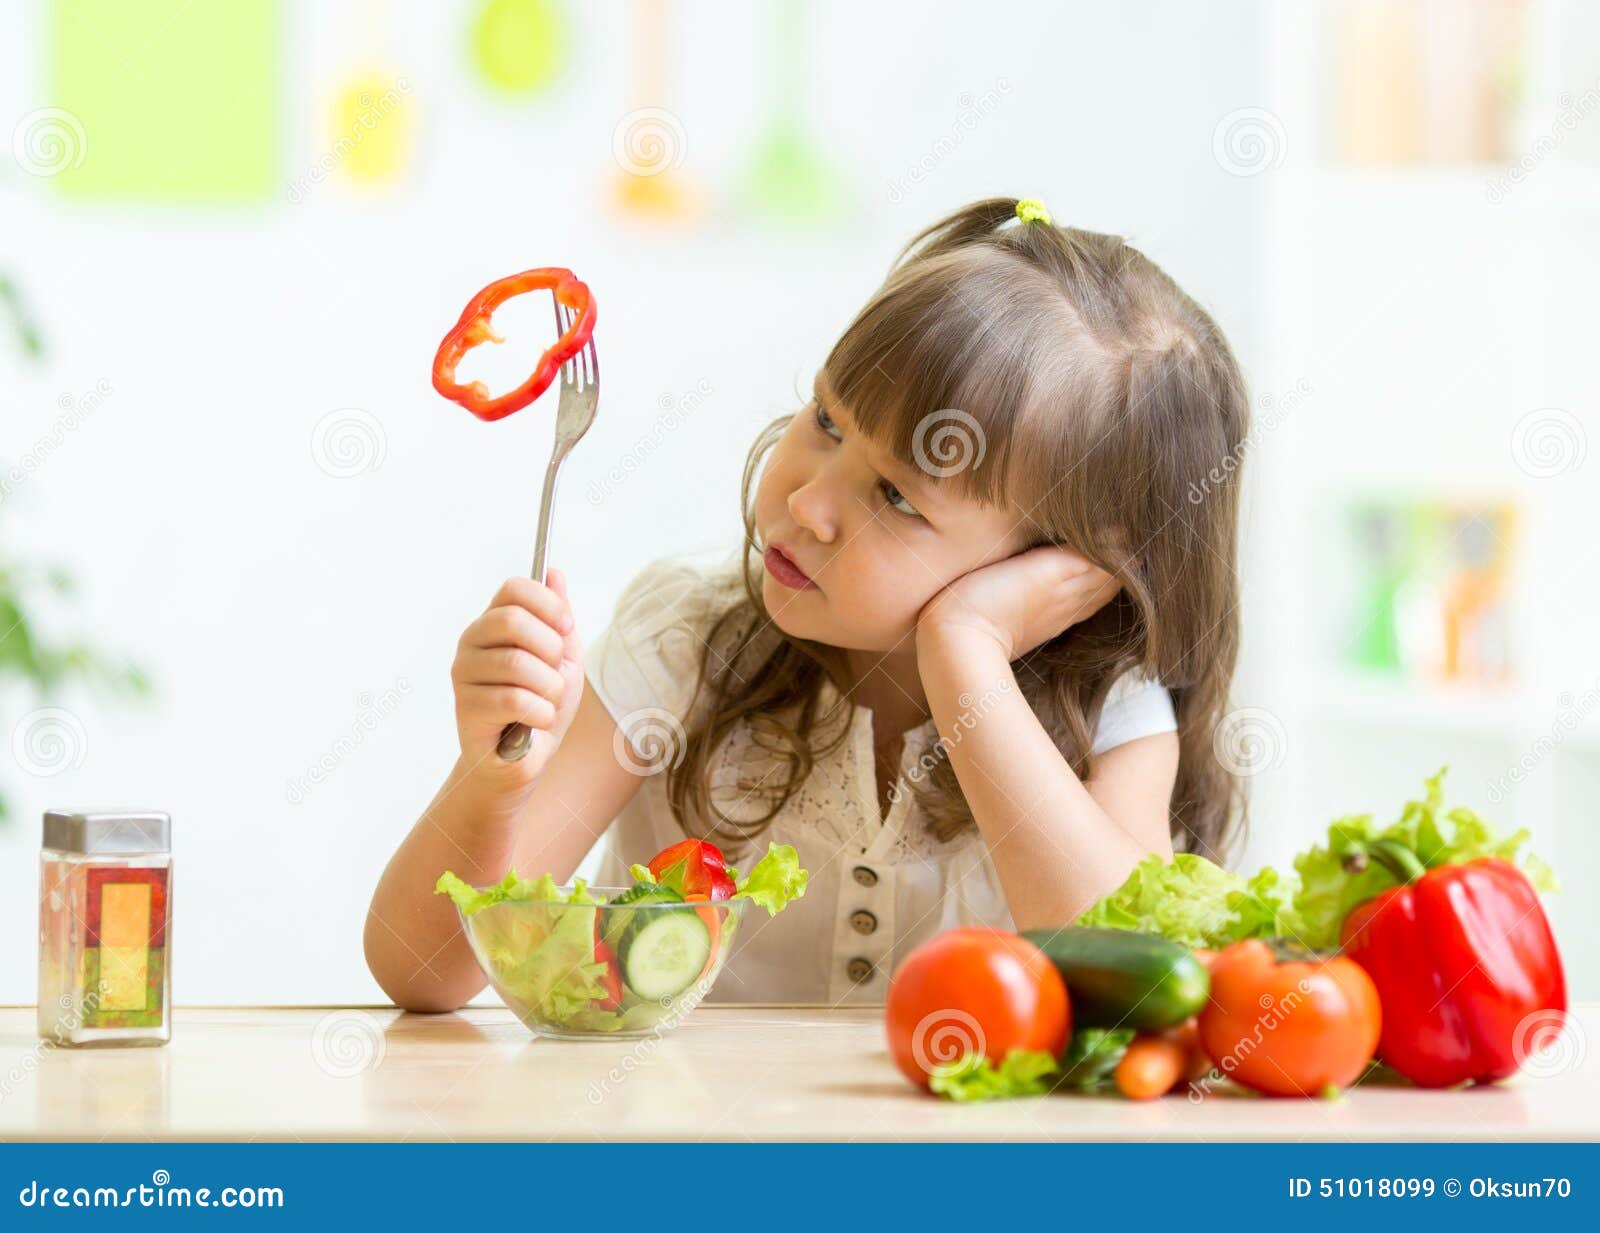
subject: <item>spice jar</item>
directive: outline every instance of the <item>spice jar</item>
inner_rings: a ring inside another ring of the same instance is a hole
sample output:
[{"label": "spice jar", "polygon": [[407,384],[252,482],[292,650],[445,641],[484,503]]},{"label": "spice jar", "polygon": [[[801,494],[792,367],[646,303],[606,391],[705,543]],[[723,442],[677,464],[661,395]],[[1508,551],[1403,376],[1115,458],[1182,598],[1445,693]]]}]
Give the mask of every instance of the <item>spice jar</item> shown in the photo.
[{"label": "spice jar", "polygon": [[50,811],[44,814],[41,860],[38,1034],[49,1043],[74,1046],[163,1045],[170,1039],[170,969],[171,867],[169,814],[149,811]]}]

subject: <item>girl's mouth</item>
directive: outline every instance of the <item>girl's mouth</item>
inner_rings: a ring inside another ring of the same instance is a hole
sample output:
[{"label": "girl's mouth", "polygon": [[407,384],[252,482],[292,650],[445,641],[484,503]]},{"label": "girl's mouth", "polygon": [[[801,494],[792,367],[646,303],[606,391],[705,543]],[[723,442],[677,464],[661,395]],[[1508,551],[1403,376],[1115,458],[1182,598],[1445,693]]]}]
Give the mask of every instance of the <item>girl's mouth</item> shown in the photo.
[{"label": "girl's mouth", "polygon": [[782,584],[796,590],[816,589],[817,585],[793,560],[775,544],[767,548],[763,558],[764,565],[768,573]]}]

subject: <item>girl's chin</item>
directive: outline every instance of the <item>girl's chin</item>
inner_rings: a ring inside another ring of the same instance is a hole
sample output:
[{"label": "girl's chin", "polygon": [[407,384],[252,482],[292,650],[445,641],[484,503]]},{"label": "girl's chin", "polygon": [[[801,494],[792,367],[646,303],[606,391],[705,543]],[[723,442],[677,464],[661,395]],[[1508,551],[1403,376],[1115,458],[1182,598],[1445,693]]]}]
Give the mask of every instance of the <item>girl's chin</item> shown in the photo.
[{"label": "girl's chin", "polygon": [[762,597],[770,619],[783,631],[793,636],[818,640],[822,638],[821,627],[827,624],[817,618],[817,608],[822,602],[822,592],[817,589],[797,590],[784,585],[768,575],[763,578]]},{"label": "girl's chin", "polygon": [[763,599],[775,622],[780,622],[780,612],[784,609],[804,605],[808,608],[822,597],[820,590],[811,588],[802,590],[790,587],[779,581],[770,574],[763,571],[762,582]]},{"label": "girl's chin", "polygon": [[763,584],[763,601],[772,624],[788,636],[846,650],[862,650],[870,653],[889,654],[912,645],[909,634],[899,636],[887,631],[864,636],[852,627],[843,630],[825,605],[821,590],[795,591],[768,577]]}]

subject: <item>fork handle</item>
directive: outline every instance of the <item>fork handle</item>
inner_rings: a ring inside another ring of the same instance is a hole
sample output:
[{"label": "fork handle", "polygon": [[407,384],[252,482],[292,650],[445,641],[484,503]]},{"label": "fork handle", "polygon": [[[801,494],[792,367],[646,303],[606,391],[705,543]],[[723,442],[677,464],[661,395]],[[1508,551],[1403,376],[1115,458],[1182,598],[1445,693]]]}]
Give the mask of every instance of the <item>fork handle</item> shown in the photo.
[{"label": "fork handle", "polygon": [[[531,575],[534,580],[543,581],[555,494],[560,469],[567,451],[559,451],[553,455],[547,468],[542,493]],[[531,730],[528,725],[515,721],[504,726],[497,745],[497,752],[504,761],[517,761],[527,754],[531,741]]]}]

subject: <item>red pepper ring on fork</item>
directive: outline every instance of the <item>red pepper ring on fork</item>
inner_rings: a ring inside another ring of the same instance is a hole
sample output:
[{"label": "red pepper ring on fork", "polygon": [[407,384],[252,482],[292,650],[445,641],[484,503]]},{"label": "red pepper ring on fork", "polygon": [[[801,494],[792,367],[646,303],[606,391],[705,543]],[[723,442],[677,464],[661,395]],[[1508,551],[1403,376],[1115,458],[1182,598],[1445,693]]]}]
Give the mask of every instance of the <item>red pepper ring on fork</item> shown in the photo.
[{"label": "red pepper ring on fork", "polygon": [[[480,419],[491,422],[512,414],[537,399],[550,385],[559,369],[589,343],[596,320],[596,306],[588,287],[566,268],[548,267],[527,270],[492,282],[470,300],[454,327],[445,336],[437,350],[432,369],[433,387],[443,396],[462,405]],[[494,398],[480,380],[463,386],[455,380],[456,367],[466,352],[486,341],[502,342],[489,325],[493,313],[502,303],[518,295],[541,289],[551,289],[557,302],[576,313],[572,323],[554,344],[543,352],[533,373],[518,386]]]}]

